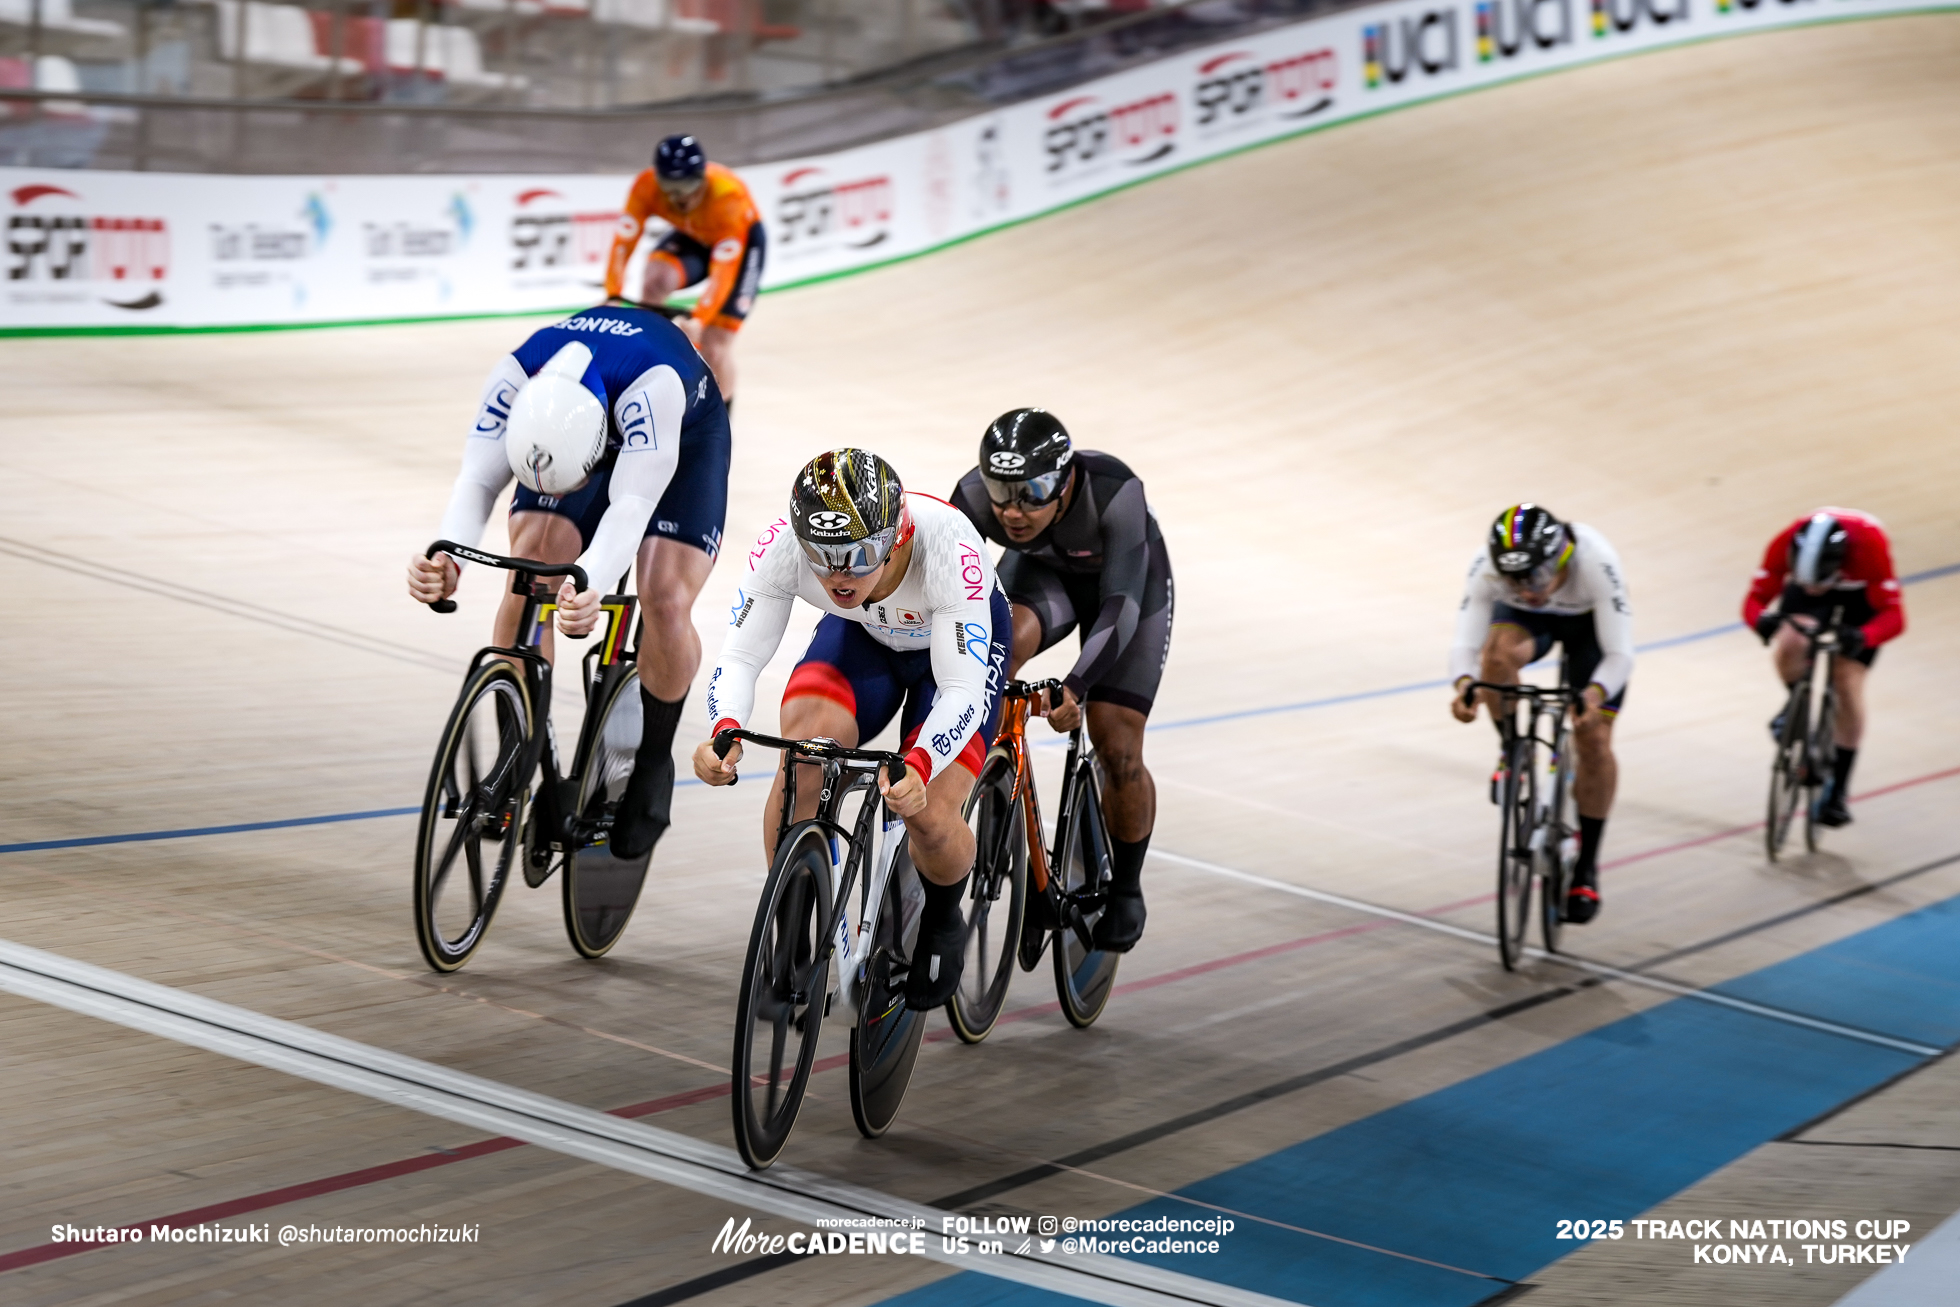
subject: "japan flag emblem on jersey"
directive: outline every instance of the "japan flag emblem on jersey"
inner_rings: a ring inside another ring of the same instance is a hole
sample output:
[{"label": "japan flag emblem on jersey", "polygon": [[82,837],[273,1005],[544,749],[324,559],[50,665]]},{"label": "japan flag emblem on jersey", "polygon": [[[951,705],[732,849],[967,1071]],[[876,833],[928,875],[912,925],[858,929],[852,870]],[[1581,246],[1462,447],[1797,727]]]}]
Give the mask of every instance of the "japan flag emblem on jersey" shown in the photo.
[{"label": "japan flag emblem on jersey", "polygon": [[925,620],[922,614],[915,611],[903,609],[895,609],[898,624],[908,626],[916,626],[923,625]]}]

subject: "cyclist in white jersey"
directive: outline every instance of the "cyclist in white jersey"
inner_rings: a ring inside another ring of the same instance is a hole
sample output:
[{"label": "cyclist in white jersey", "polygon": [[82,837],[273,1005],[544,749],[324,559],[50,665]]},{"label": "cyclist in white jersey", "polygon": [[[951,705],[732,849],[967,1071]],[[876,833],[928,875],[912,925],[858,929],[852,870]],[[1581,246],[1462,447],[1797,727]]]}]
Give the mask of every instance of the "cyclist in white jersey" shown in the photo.
[{"label": "cyclist in white jersey", "polygon": [[[1476,705],[1463,703],[1463,688],[1473,679],[1500,684],[1516,684],[1524,667],[1562,645],[1565,683],[1584,688],[1572,728],[1578,761],[1573,793],[1580,820],[1580,848],[1564,912],[1566,921],[1589,922],[1598,912],[1597,858],[1617,783],[1617,765],[1610,738],[1635,664],[1630,603],[1619,558],[1605,537],[1585,524],[1563,524],[1540,506],[1520,503],[1497,515],[1486,547],[1471,564],[1450,655],[1451,711],[1460,722],[1474,721]],[[1495,716],[1498,704],[1494,693],[1480,694]]]},{"label": "cyclist in white jersey", "polygon": [[[926,894],[919,941],[907,982],[907,1004],[921,1010],[944,1005],[958,985],[965,937],[960,903],[974,859],[974,840],[961,811],[998,722],[1012,629],[1010,609],[979,536],[963,513],[939,500],[904,491],[890,465],[867,451],[843,449],[816,458],[798,475],[789,515],[773,523],[749,552],[722,649],[708,683],[709,738],[693,752],[694,771],[709,786],[734,781],[742,746],[717,759],[712,736],[750,722],[758,673],[776,652],[797,597],[825,614],[784,690],[780,733],[789,738],[829,737],[851,748],[876,736],[898,714],[908,769],[899,785],[879,779],[890,808],[906,822],[911,855]],[[771,857],[785,774],[779,768],[764,814],[765,857]],[[798,788],[807,816],[813,814],[819,793],[814,783]]]}]

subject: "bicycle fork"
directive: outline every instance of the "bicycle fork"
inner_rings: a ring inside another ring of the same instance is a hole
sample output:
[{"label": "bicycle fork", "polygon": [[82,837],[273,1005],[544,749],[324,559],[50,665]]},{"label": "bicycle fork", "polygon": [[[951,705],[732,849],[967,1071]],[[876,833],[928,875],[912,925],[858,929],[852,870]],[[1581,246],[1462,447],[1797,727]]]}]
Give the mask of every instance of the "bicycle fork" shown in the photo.
[{"label": "bicycle fork", "polygon": [[[852,925],[853,914],[844,897],[848,889],[844,879],[845,868],[838,860],[837,836],[830,836],[831,869],[835,922],[831,944],[839,961],[837,989],[830,995],[829,1004],[855,1018],[861,1001],[860,982],[872,957],[884,896],[896,857],[903,821],[883,813],[874,819],[873,844],[863,915]],[[899,932],[900,939],[923,907],[923,892],[915,885],[905,888]]]}]

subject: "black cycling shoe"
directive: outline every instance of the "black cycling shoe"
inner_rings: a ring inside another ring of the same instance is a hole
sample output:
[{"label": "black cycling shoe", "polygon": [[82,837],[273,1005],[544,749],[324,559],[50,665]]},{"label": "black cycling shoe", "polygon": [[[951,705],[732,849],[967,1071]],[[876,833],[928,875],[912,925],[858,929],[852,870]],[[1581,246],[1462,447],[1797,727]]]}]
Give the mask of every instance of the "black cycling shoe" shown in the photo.
[{"label": "black cycling shoe", "polygon": [[1575,924],[1583,924],[1592,920],[1600,909],[1601,898],[1597,888],[1597,868],[1587,868],[1582,870],[1575,870],[1572,883],[1568,891],[1562,915],[1564,922]]},{"label": "black cycling shoe", "polygon": [[923,921],[911,965],[906,976],[906,1006],[914,1010],[930,1010],[944,1006],[957,990],[962,974],[966,927],[956,907],[949,923],[930,930]]},{"label": "black cycling shoe", "polygon": [[651,768],[636,765],[618,805],[609,842],[611,853],[615,858],[632,861],[649,855],[670,823],[671,799],[675,773],[672,755],[664,756]]},{"label": "black cycling shoe", "polygon": [[1141,888],[1132,890],[1112,889],[1105,907],[1092,932],[1092,942],[1097,949],[1117,953],[1129,952],[1141,938],[1147,916]]},{"label": "black cycling shoe", "polygon": [[1817,801],[1815,820],[1819,825],[1835,828],[1850,824],[1854,820],[1850,810],[1834,784],[1826,783]]},{"label": "black cycling shoe", "polygon": [[1787,709],[1779,711],[1771,720],[1769,727],[1773,742],[1781,743],[1787,713]]}]

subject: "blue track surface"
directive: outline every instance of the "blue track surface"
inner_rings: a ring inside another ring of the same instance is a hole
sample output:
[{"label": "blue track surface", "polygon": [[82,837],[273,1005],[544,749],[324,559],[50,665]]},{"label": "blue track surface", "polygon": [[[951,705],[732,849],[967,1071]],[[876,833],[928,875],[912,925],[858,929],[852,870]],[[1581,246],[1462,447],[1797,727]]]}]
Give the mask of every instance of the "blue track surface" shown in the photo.
[{"label": "blue track surface", "polygon": [[[1175,1200],[1152,1201],[1122,1215],[1203,1218],[1208,1205],[1244,1214],[1217,1255],[1143,1256],[1137,1259],[1316,1307],[1469,1307],[1577,1249],[1554,1237],[1558,1219],[1630,1219],[1779,1135],[1918,1064],[1910,1054],[1682,998],[1190,1186]],[[1960,1040],[1960,899],[1952,899],[1717,987],[1719,991],[1785,1010],[1946,1048]],[[906,1307],[1062,1304],[1069,1299],[968,1272],[887,1301]],[[1376,1253],[1282,1227],[1308,1229],[1388,1250]]]}]

